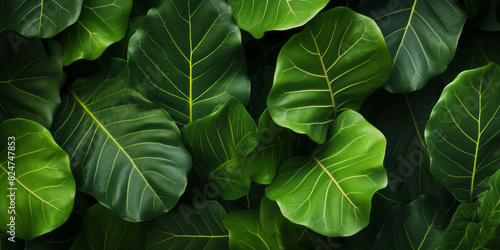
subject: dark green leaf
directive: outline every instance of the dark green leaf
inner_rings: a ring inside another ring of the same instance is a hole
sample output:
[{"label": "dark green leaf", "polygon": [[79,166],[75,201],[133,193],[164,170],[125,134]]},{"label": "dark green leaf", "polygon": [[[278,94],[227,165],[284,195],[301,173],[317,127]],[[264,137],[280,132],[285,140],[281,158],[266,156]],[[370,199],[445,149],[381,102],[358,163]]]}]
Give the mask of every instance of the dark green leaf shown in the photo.
[{"label": "dark green leaf", "polygon": [[500,31],[500,2],[497,0],[465,0],[465,4],[470,23],[474,26],[485,30],[492,31]]},{"label": "dark green leaf", "polygon": [[228,214],[223,221],[224,226],[229,232],[229,245],[230,249],[236,249],[240,250],[249,249],[262,249],[275,250],[280,249],[275,238],[264,231],[259,219],[259,210],[255,209],[250,210],[237,210]]}]

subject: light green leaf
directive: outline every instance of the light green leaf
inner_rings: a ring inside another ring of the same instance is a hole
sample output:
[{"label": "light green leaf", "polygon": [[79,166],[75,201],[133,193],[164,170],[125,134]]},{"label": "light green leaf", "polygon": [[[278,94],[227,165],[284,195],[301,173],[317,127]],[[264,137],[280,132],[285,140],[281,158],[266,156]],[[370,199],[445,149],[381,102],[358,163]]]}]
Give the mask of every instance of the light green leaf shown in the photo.
[{"label": "light green leaf", "polygon": [[309,1],[293,0],[278,0],[274,1],[262,0],[229,0],[233,13],[236,22],[240,28],[248,32],[258,39],[262,38],[265,32],[273,30],[285,30],[301,26],[303,25],[311,19],[322,9],[328,4],[329,0],[313,0]]},{"label": "light green leaf", "polygon": [[385,83],[389,76],[390,62],[389,54],[381,33],[373,20],[344,7],[339,7],[320,14],[309,23],[303,31],[293,36],[282,48],[278,58],[274,84],[267,101],[269,112],[274,121],[279,125],[290,129],[301,134],[307,134],[311,139],[320,144],[325,142],[328,129],[341,111],[348,109],[358,110],[366,97]]},{"label": "light green leaf", "polygon": [[256,147],[246,158],[244,162],[245,171],[249,174],[254,182],[265,185],[271,184],[276,174],[279,165],[286,159],[298,153],[303,143],[300,136],[285,128],[277,126],[271,118],[268,111],[266,110],[259,119],[258,134],[259,143]]},{"label": "light green leaf", "polygon": [[191,249],[195,250],[204,249],[211,250],[209,249],[219,250],[227,248],[229,236],[227,230],[222,226],[223,218],[227,215],[224,209],[217,201],[207,201],[207,203],[203,203],[196,208],[192,208],[184,204],[182,204],[175,210],[161,216],[149,222],[147,232],[147,245],[148,249],[177,249],[182,250]]},{"label": "light green leaf", "polygon": [[192,121],[209,115],[217,105],[222,104],[234,96],[246,106],[250,93],[250,83],[247,75],[246,64],[241,43],[241,34],[231,14],[229,5],[223,0],[165,0],[156,8],[150,10],[145,20],[130,41],[128,51],[129,70],[133,81],[143,86],[154,101],[160,104],[181,127]]},{"label": "light green leaf", "polygon": [[365,13],[376,20],[383,33],[392,58],[391,77],[384,87],[389,91],[395,93],[408,93],[423,88],[429,80],[443,72],[454,57],[460,35],[467,17],[458,0],[438,1],[421,0],[403,1],[381,0],[364,0],[360,4],[361,13]]},{"label": "light green leaf", "polygon": [[77,79],[63,96],[62,108],[53,129],[55,139],[69,154],[72,169],[78,184],[79,190],[93,196],[104,205],[110,208],[121,217],[130,221],[142,221],[151,219],[172,209],[186,188],[187,176],[191,166],[190,156],[182,143],[180,133],[174,122],[165,111],[148,101],[128,84],[126,62],[120,59],[113,59],[105,63],[101,71],[95,75]]},{"label": "light green leaf", "polygon": [[202,179],[209,182],[212,187],[225,199],[233,200],[245,196],[250,190],[250,178],[243,170],[243,162],[248,154],[255,148],[258,143],[257,129],[253,120],[239,101],[233,98],[224,105],[215,110],[212,114],[204,118],[194,121],[183,128],[182,133],[186,146],[193,157],[193,161],[194,169]]},{"label": "light green leaf", "polygon": [[80,17],[78,18],[77,22],[60,34],[58,38],[60,40],[64,50],[64,56],[63,61],[66,66],[77,60],[81,59],[94,60],[100,57],[109,45],[122,39],[125,35],[128,25],[128,19],[130,15],[132,6],[132,0],[84,0],[83,6]]},{"label": "light green leaf", "polygon": [[5,12],[7,16],[7,29],[15,31],[27,37],[51,38],[77,21],[82,8],[82,0],[36,0],[34,1],[5,1]]},{"label": "light green leaf", "polygon": [[15,217],[14,224],[15,238],[30,239],[49,232],[62,225],[68,218],[73,208],[76,186],[69,164],[68,155],[56,143],[47,129],[35,122],[18,118],[4,121],[0,124],[0,139],[3,143],[0,147],[0,196],[0,206],[5,209],[0,215],[0,231],[7,233],[11,236],[10,231],[11,216]]},{"label": "light green leaf", "polygon": [[12,32],[4,32],[0,37],[0,45],[2,49],[0,53],[0,121],[12,118],[23,118],[35,121],[47,128],[51,128],[56,111],[59,107],[61,101],[60,94],[60,90],[66,79],[66,76],[62,68],[62,51],[59,44],[55,42],[47,42],[48,54],[39,39],[26,39]]},{"label": "light green leaf", "polygon": [[85,215],[80,233],[73,244],[71,250],[105,249],[145,249],[144,238],[145,240],[145,224],[141,223],[134,223],[123,220],[109,209],[98,203],[90,208]]},{"label": "light green leaf", "polygon": [[275,250],[280,249],[275,238],[264,231],[259,219],[259,210],[255,209],[237,210],[230,213],[224,218],[223,223],[224,227],[229,231],[229,245],[230,249],[236,249],[240,250],[251,249],[262,249]]},{"label": "light green leaf", "polygon": [[361,115],[349,109],[341,114],[330,131],[327,142],[323,145],[319,145],[317,149],[308,156],[301,156],[289,158],[281,166],[275,181],[266,190],[267,197],[278,202],[283,215],[292,222],[303,225],[325,236],[333,237],[353,235],[368,225],[370,215],[371,201],[373,194],[387,185],[387,178],[383,164],[386,142],[383,134],[365,120]]},{"label": "light green leaf", "polygon": [[489,66],[463,72],[451,83],[445,88],[438,102],[433,109],[425,130],[425,137],[428,144],[431,160],[431,173],[460,201],[472,200],[480,194],[488,189],[488,178],[499,169],[500,151],[499,141],[500,137],[500,97],[500,83],[497,78],[500,74],[500,67],[492,62]]}]

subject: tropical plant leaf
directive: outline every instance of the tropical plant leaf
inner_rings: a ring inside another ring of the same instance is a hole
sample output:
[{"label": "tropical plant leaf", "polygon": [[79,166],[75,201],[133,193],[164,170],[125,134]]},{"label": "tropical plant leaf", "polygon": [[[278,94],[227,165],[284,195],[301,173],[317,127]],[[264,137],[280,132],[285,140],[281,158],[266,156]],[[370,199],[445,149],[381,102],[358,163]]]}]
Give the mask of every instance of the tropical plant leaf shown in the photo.
[{"label": "tropical plant leaf", "polygon": [[50,38],[54,36],[71,25],[76,22],[81,12],[83,0],[38,0],[34,1],[5,1],[5,12],[7,16],[7,29],[15,31],[26,37]]},{"label": "tropical plant leaf", "polygon": [[339,7],[320,14],[311,21],[302,32],[293,36],[282,48],[278,58],[274,84],[267,101],[269,112],[274,121],[279,125],[290,129],[301,134],[306,134],[314,141],[320,144],[326,142],[326,135],[330,126],[342,110],[350,109],[358,110],[366,97],[385,83],[389,76],[390,62],[389,54],[381,33],[373,20],[344,7]]},{"label": "tropical plant leaf", "polygon": [[[5,208],[5,212],[0,213],[0,231],[5,232],[11,231],[11,216],[15,217],[14,233],[16,238],[30,239],[49,232],[62,225],[68,218],[73,208],[76,186],[69,164],[68,155],[57,145],[49,131],[34,121],[17,118],[5,121],[0,124],[0,139],[4,142],[0,149],[0,193],[2,197],[0,201],[0,206]],[[15,204],[10,203],[13,199]]]},{"label": "tropical plant leaf", "polygon": [[428,144],[431,160],[431,173],[460,201],[472,200],[480,194],[488,189],[488,178],[499,169],[500,147],[498,143],[500,139],[500,97],[500,83],[497,78],[500,73],[500,67],[492,62],[489,66],[463,72],[451,83],[445,88],[439,100],[433,109],[425,130],[425,137]]},{"label": "tropical plant leaf", "polygon": [[277,201],[283,215],[292,222],[305,226],[322,235],[332,237],[353,235],[368,225],[370,215],[371,199],[374,193],[387,185],[387,178],[383,164],[386,142],[383,134],[365,120],[361,115],[354,111],[348,109],[338,117],[329,133],[328,140],[325,144],[320,146],[308,156],[298,156],[287,159],[281,166],[274,182],[266,188],[266,194],[269,199]]},{"label": "tropical plant leaf", "polygon": [[144,223],[134,223],[123,220],[109,209],[98,203],[90,208],[85,215],[80,233],[73,244],[70,250],[74,250],[83,249],[81,250],[94,249],[145,249],[144,241],[146,232]]},{"label": "tropical plant leaf", "polygon": [[322,9],[328,4],[329,0],[298,1],[290,0],[269,1],[267,0],[256,0],[252,1],[246,0],[229,0],[235,20],[239,27],[253,35],[257,39],[262,38],[265,32],[273,30],[285,30],[301,26],[303,25],[311,19]]},{"label": "tropical plant leaf", "polygon": [[48,54],[39,39],[26,39],[12,32],[5,32],[0,35],[0,45],[3,49],[0,53],[0,121],[6,120],[12,118],[23,118],[35,121],[49,129],[52,125],[55,114],[60,104],[61,100],[59,92],[66,79],[66,76],[62,68],[62,51],[59,44],[52,42],[48,42]]},{"label": "tropical plant leaf", "polygon": [[295,154],[299,153],[303,143],[302,142],[301,137],[288,129],[276,125],[271,118],[268,111],[266,110],[259,119],[258,130],[258,137],[259,143],[254,149],[246,158],[244,162],[245,171],[249,174],[254,182],[265,185],[271,184],[276,174],[278,168],[281,162]]},{"label": "tropical plant leaf", "polygon": [[109,45],[122,39],[125,35],[127,31],[128,21],[132,6],[132,0],[85,0],[83,4],[82,10],[77,22],[63,32],[58,37],[63,47],[64,51],[63,63],[66,66],[77,60],[81,59],[94,60],[100,57]]},{"label": "tropical plant leaf", "polygon": [[130,40],[128,52],[131,79],[145,88],[154,101],[160,104],[181,127],[192,121],[209,115],[217,105],[224,103],[232,97],[235,97],[246,106],[250,93],[250,84],[247,74],[245,57],[244,59],[240,32],[232,17],[229,5],[224,0],[165,0],[158,7],[150,10],[144,22]]},{"label": "tropical plant leaf", "polygon": [[194,121],[183,128],[182,133],[186,146],[193,157],[193,161],[194,169],[202,179],[206,181],[225,199],[233,200],[245,196],[250,190],[250,178],[243,170],[243,163],[246,157],[258,144],[257,128],[253,120],[240,102],[233,98],[221,107],[217,109],[210,115],[204,118]]},{"label": "tropical plant leaf", "polygon": [[222,225],[226,212],[222,206],[217,201],[207,201],[203,206],[199,205],[196,209],[182,205],[175,210],[163,215],[149,222],[147,232],[147,249],[191,249],[195,250],[202,249],[213,249],[215,250],[226,249],[229,243],[229,236],[227,231]]},{"label": "tropical plant leaf", "polygon": [[411,0],[396,1],[388,0],[362,0],[359,6],[361,13],[366,13],[376,21],[383,33],[392,58],[391,77],[384,87],[389,91],[395,93],[408,93],[423,88],[429,80],[443,72],[454,57],[460,35],[467,17],[458,0],[441,1]]},{"label": "tropical plant leaf", "polygon": [[497,0],[465,0],[466,11],[469,17],[469,22],[474,26],[478,28],[490,31],[500,31],[500,2]]},{"label": "tropical plant leaf", "polygon": [[442,250],[445,249],[472,249],[472,245],[474,241],[473,234],[468,234],[472,231],[467,230],[468,225],[472,223],[476,222],[477,218],[476,213],[478,207],[476,203],[461,203],[457,209],[450,223],[443,236],[442,240],[438,249]]},{"label": "tropical plant leaf", "polygon": [[259,219],[259,210],[255,209],[248,209],[244,210],[237,210],[230,213],[224,218],[223,223],[224,227],[229,231],[229,245],[230,249],[238,249],[242,250],[247,249],[262,249],[275,250],[280,249],[275,238],[265,232]]},{"label": "tropical plant leaf", "polygon": [[187,176],[191,166],[190,155],[183,146],[178,128],[166,112],[145,99],[139,92],[131,88],[127,80],[126,62],[120,59],[114,59],[107,62],[98,74],[78,79],[63,97],[62,109],[53,128],[53,133],[56,140],[70,155],[71,166],[80,190],[94,197],[104,205],[109,207],[122,218],[131,221],[149,220],[173,208],[186,186]]},{"label": "tropical plant leaf", "polygon": [[436,249],[439,245],[443,236],[448,212],[447,207],[441,199],[437,197],[423,195],[418,198],[406,206],[397,206],[392,209],[387,217],[381,230],[372,245],[372,249]]}]

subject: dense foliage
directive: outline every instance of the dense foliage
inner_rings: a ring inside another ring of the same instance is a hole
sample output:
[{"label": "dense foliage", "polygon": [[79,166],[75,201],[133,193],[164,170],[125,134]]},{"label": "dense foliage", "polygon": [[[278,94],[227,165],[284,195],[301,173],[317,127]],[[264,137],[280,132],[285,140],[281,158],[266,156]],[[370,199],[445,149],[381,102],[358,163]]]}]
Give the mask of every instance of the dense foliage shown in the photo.
[{"label": "dense foliage", "polygon": [[458,0],[436,1],[412,0],[149,0],[57,0],[33,1],[1,0],[0,11],[0,249],[380,249],[497,249],[500,244],[500,65],[500,0]]}]

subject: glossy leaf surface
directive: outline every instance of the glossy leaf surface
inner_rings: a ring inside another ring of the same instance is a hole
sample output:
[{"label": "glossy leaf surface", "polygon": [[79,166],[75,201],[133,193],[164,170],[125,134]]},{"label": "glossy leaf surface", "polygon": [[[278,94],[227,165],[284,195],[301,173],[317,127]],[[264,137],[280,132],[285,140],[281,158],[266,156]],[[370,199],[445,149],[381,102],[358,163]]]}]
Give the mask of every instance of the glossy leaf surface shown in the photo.
[{"label": "glossy leaf surface", "polygon": [[149,220],[173,208],[186,186],[187,175],[191,167],[191,157],[182,144],[180,133],[174,122],[165,111],[148,101],[128,84],[127,78],[126,63],[120,59],[114,59],[107,62],[98,74],[75,80],[68,93],[64,94],[62,108],[53,130],[56,140],[69,154],[72,169],[78,184],[79,190],[93,196],[104,205],[109,207],[122,218],[131,221]]},{"label": "glossy leaf surface", "polygon": [[[10,119],[0,124],[0,139],[4,142],[0,149],[0,196],[0,206],[6,210],[0,214],[0,230],[5,233],[10,230],[10,217],[15,215],[15,236],[24,239],[30,239],[49,232],[62,225],[69,217],[73,207],[76,189],[75,180],[72,176],[67,153],[57,145],[49,131],[35,122],[23,119]],[[12,199],[15,204],[10,204]],[[14,188],[12,191],[7,188]]]},{"label": "glossy leaf surface", "polygon": [[229,245],[230,249],[264,249],[275,250],[280,249],[274,237],[266,233],[262,227],[259,218],[259,210],[255,209],[250,210],[237,210],[230,213],[223,220],[224,227],[229,231]]},{"label": "glossy leaf surface", "polygon": [[383,165],[386,143],[383,134],[365,120],[361,115],[354,111],[345,111],[339,117],[330,131],[327,142],[320,146],[309,156],[298,156],[287,159],[281,166],[275,180],[266,190],[266,196],[272,200],[277,201],[283,215],[291,221],[297,224],[304,225],[312,230],[329,237],[353,235],[368,225],[370,215],[371,201],[373,194],[387,185],[387,177]]},{"label": "glossy leaf surface", "polygon": [[129,66],[132,80],[145,88],[154,101],[160,104],[181,127],[192,121],[209,115],[217,105],[224,103],[232,97],[237,97],[245,106],[248,101],[250,93],[250,84],[246,71],[246,63],[243,53],[240,31],[234,21],[228,4],[223,0],[168,0],[162,2],[158,7],[150,10],[144,22],[138,29],[130,41],[128,50]]},{"label": "glossy leaf surface", "polygon": [[279,55],[275,76],[274,84],[267,101],[269,111],[273,119],[278,125],[289,128],[297,133],[306,134],[317,143],[325,143],[328,129],[341,111],[348,109],[358,110],[365,98],[385,83],[389,76],[390,62],[389,54],[381,33],[374,21],[347,8],[339,7],[320,14],[309,23],[303,31],[293,36],[283,47]]}]

